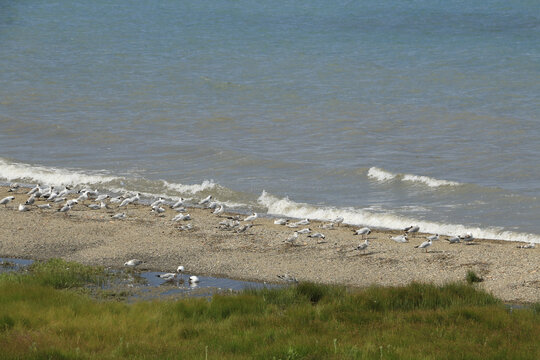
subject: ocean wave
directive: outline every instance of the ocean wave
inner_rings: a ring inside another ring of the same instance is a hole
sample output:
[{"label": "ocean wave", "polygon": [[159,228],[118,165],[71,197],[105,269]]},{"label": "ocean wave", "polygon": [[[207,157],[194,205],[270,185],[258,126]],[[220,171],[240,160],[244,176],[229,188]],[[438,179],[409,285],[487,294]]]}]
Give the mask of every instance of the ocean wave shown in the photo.
[{"label": "ocean wave", "polygon": [[323,221],[327,221],[339,217],[343,217],[346,224],[360,226],[369,226],[375,228],[398,230],[402,229],[413,224],[420,226],[421,231],[429,233],[437,233],[443,235],[452,236],[469,232],[473,233],[476,238],[513,241],[533,242],[540,243],[540,235],[505,231],[499,228],[484,228],[467,226],[455,224],[448,224],[421,220],[388,212],[374,212],[364,209],[346,208],[326,207],[322,207],[304,203],[298,203],[293,201],[288,198],[279,198],[263,191],[258,200],[259,204],[263,206],[267,209],[268,214],[275,216],[284,216],[294,218],[306,218]]},{"label": "ocean wave", "polygon": [[376,180],[383,182],[388,181],[394,179],[397,175],[386,171],[376,167],[371,167],[368,171],[367,176]]},{"label": "ocean wave", "polygon": [[9,181],[15,181],[33,183],[38,183],[57,186],[87,184],[85,185],[107,183],[122,179],[122,178],[98,172],[92,173],[87,173],[80,171],[52,167],[48,167],[12,162],[8,162],[0,158],[0,178]]},{"label": "ocean wave", "polygon": [[396,178],[400,180],[414,183],[419,184],[423,184],[433,188],[444,186],[457,186],[464,185],[458,182],[437,179],[425,176],[410,174],[395,174],[377,167],[372,167],[367,171],[367,176],[380,182],[385,182]]},{"label": "ocean wave", "polygon": [[181,193],[186,193],[195,194],[203,191],[208,190],[214,189],[217,185],[213,180],[205,180],[200,184],[187,184],[189,185],[178,183],[170,183],[164,180],[163,179],[163,183],[166,188]]}]

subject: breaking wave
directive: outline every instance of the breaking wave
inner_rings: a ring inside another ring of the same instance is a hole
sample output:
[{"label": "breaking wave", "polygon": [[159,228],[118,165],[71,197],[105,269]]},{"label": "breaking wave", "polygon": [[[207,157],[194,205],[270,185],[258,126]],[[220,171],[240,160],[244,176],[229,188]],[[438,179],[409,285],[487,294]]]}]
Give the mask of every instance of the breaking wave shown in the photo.
[{"label": "breaking wave", "polygon": [[372,167],[368,170],[367,175],[368,177],[381,182],[386,182],[394,179],[398,179],[402,181],[410,182],[418,184],[423,184],[428,186],[434,188],[442,186],[458,186],[463,184],[457,182],[437,179],[425,176],[409,174],[395,174],[376,167]]},{"label": "breaking wave", "polygon": [[540,243],[540,236],[536,234],[531,234],[506,231],[496,228],[487,228],[473,227],[461,225],[440,223],[415,219],[411,217],[402,216],[391,212],[373,212],[367,209],[324,207],[315,206],[310,204],[294,202],[288,198],[279,198],[263,191],[258,200],[259,204],[265,207],[268,213],[274,216],[284,216],[294,218],[306,218],[324,221],[328,221],[337,217],[344,217],[344,223],[352,225],[398,230],[414,224],[419,226],[423,232],[434,233],[451,236],[471,232],[478,238],[499,240],[533,242]]}]

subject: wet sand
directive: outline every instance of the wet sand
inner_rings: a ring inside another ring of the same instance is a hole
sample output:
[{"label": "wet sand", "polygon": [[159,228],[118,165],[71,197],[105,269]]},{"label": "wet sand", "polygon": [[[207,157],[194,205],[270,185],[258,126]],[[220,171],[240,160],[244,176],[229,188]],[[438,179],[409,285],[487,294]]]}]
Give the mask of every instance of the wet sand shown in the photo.
[{"label": "wet sand", "polygon": [[[220,229],[219,223],[234,214],[213,215],[212,210],[195,207],[187,207],[192,220],[176,222],[170,220],[178,213],[167,206],[163,217],[150,212],[150,206],[138,204],[128,205],[127,210],[117,208],[119,204],[110,204],[110,209],[90,210],[87,206],[91,201],[76,205],[66,214],[56,212],[60,205],[53,203],[53,209],[43,210],[33,206],[26,212],[18,212],[18,204],[26,202],[28,189],[20,189],[8,206],[0,205],[0,257],[26,258],[39,260],[57,257],[82,263],[110,267],[122,267],[125,261],[135,258],[145,261],[139,268],[160,271],[174,271],[178,265],[184,265],[187,272],[210,276],[220,276],[243,280],[279,282],[278,275],[288,274],[300,280],[360,287],[372,285],[404,285],[413,281],[441,284],[454,281],[464,281],[467,271],[472,270],[485,279],[478,286],[509,302],[540,302],[540,245],[533,249],[516,248],[522,243],[481,239],[476,239],[472,245],[448,243],[444,235],[426,251],[413,247],[423,242],[428,234],[419,233],[404,244],[394,242],[389,238],[401,232],[373,229],[369,237],[370,244],[365,253],[354,248],[363,241],[352,233],[357,227],[343,225],[330,230],[320,228],[321,222],[315,221],[295,229],[273,224],[273,219],[260,217],[253,221],[253,226],[244,232]],[[300,235],[294,245],[284,241],[295,231],[306,227],[326,235],[323,241]],[[114,220],[110,216],[122,211],[128,212],[126,220]],[[13,194],[7,192],[8,188],[0,187],[0,199]],[[193,229],[184,231],[178,228],[191,222]],[[40,200],[36,204],[47,203]]]}]

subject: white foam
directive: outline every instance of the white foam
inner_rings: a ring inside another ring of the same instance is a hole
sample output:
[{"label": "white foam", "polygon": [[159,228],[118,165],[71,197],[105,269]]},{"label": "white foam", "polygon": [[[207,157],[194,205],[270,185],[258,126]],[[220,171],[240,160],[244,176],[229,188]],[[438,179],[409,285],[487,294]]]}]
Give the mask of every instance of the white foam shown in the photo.
[{"label": "white foam", "polygon": [[37,183],[57,186],[87,184],[94,184],[107,183],[122,178],[101,174],[89,174],[84,172],[59,168],[47,167],[18,163],[10,163],[0,158],[0,178],[9,182],[14,181],[33,183]]},{"label": "white foam", "polygon": [[202,191],[212,189],[218,185],[212,180],[205,180],[200,184],[193,184],[189,185],[177,183],[170,183],[164,180],[163,179],[163,183],[166,188],[176,191],[180,193],[186,193],[195,194]]},{"label": "white foam", "polygon": [[435,179],[430,177],[408,174],[404,174],[402,180],[404,181],[408,181],[416,183],[422,183],[428,185],[429,187],[452,186],[456,186],[460,185],[460,183],[451,181]]},{"label": "white foam", "polygon": [[368,170],[367,175],[368,177],[381,182],[386,182],[397,178],[402,181],[412,182],[418,184],[423,184],[428,186],[434,188],[442,186],[455,186],[462,185],[458,182],[451,181],[445,180],[441,180],[425,176],[410,174],[395,174],[386,170],[376,167],[372,167]]},{"label": "white foam", "polygon": [[422,232],[433,233],[450,236],[471,232],[477,238],[501,240],[531,242],[540,243],[540,235],[506,231],[496,228],[490,228],[470,227],[462,225],[440,223],[420,220],[409,217],[399,215],[389,212],[381,213],[377,213],[362,209],[347,208],[319,207],[313,205],[302,203],[297,203],[287,198],[278,198],[263,191],[258,200],[259,204],[267,208],[267,213],[276,216],[284,216],[294,218],[305,218],[326,221],[340,216],[344,218],[344,223],[352,225],[398,230],[414,224],[419,226]]},{"label": "white foam", "polygon": [[387,181],[394,179],[397,175],[384,170],[376,167],[371,167],[368,171],[367,176],[382,182]]}]

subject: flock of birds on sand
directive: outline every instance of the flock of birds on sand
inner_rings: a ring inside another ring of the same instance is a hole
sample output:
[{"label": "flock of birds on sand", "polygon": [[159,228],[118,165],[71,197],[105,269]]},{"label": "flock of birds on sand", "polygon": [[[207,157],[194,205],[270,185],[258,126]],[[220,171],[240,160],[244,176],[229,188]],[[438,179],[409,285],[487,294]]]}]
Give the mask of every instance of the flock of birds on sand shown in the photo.
[{"label": "flock of birds on sand", "polygon": [[[127,209],[128,205],[138,203],[140,199],[140,193],[112,197],[108,194],[100,194],[98,190],[86,188],[75,190],[66,185],[61,191],[53,186],[42,187],[38,184],[26,193],[29,197],[24,204],[20,203],[18,207],[19,212],[29,211],[32,206],[42,210],[53,209],[51,204],[57,204],[57,212],[67,214],[76,205],[84,206],[86,201],[92,201],[87,206],[90,210],[110,209],[111,204],[118,204],[117,209]],[[283,241],[292,246],[298,246],[298,240],[301,235],[317,240],[318,244],[325,243],[326,236],[321,232],[317,232],[308,227],[310,220],[306,218],[296,221],[289,219],[279,218],[274,220],[274,224],[297,229]],[[244,218],[239,215],[229,216],[218,224],[220,230],[242,233],[251,228],[258,217],[258,213],[254,213]],[[191,199],[179,198],[176,202],[169,204],[170,208],[179,213],[170,220],[174,222],[183,222],[191,220],[191,215],[186,212],[186,201]],[[198,202],[198,205],[213,210],[212,214],[221,217],[225,210],[224,205],[213,199],[212,194]],[[370,244],[368,237],[373,231],[367,226],[354,230],[354,235],[360,236],[363,241],[353,249],[357,251],[361,251],[364,255]],[[403,234],[388,237],[397,243],[409,243],[409,237],[415,237],[421,231],[419,226],[413,225],[403,229]],[[468,232],[465,234],[448,237],[444,239],[451,244],[461,243],[472,244],[474,240],[472,233]],[[165,216],[165,200],[160,198],[150,203],[151,211],[159,216]],[[426,253],[433,242],[440,239],[439,233],[425,237],[422,243],[413,247],[420,249],[424,249]],[[319,226],[324,230],[332,230],[344,222],[344,217],[338,217],[328,222],[323,223]],[[159,275],[163,280],[172,280],[184,271],[184,266],[179,266],[176,272]],[[123,266],[134,267],[144,262],[135,258],[126,262]],[[122,220],[127,218],[126,210],[112,215],[111,219]],[[7,206],[16,197],[8,196],[0,200],[0,205]],[[295,278],[286,274],[277,276],[288,282],[295,281]],[[194,225],[187,223],[178,227],[181,230],[192,230]],[[9,192],[17,192],[20,187],[18,183],[12,183]],[[190,276],[188,280],[190,284],[196,284],[200,279],[196,276]],[[530,249],[535,247],[535,243],[531,243],[517,246],[521,248]],[[42,204],[35,203],[40,200],[47,202]],[[75,195],[76,199],[72,196],[68,200],[68,195]]]}]

